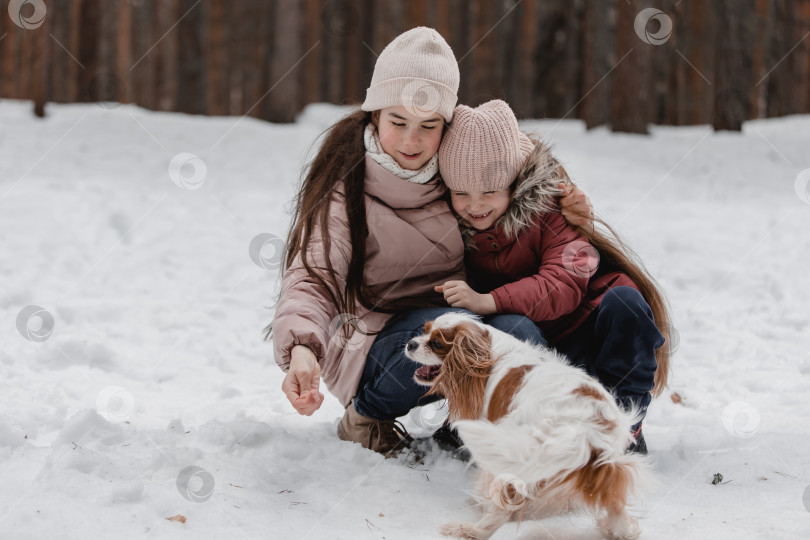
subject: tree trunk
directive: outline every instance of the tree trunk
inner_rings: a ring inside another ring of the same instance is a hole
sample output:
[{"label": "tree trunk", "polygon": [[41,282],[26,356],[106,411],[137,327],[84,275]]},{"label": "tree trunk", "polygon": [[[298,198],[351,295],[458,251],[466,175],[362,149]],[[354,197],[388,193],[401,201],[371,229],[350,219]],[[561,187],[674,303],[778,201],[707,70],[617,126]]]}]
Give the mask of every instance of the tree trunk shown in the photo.
[{"label": "tree trunk", "polygon": [[186,96],[179,95],[179,89],[181,74],[179,63],[179,57],[181,53],[179,40],[182,34],[180,24],[169,32],[169,30],[183,15],[188,8],[180,4],[179,0],[161,0],[158,4],[153,19],[157,35],[164,36],[150,54],[154,61],[155,85],[151,93],[155,108],[159,110],[182,110],[183,104],[186,100]]},{"label": "tree trunk", "polygon": [[616,64],[614,70],[611,115],[612,131],[647,134],[651,108],[651,95],[650,78],[651,56],[653,49],[659,46],[645,42],[635,31],[634,24],[636,16],[643,8],[641,0],[632,0],[628,2],[617,2],[616,41]]},{"label": "tree trunk", "polygon": [[[244,58],[251,68],[248,72],[250,76],[248,90],[248,101],[243,112],[251,117],[274,121],[271,111],[272,102],[277,96],[276,89],[271,90],[277,81],[272,71],[272,61],[282,53],[278,46],[276,34],[276,25],[279,18],[287,15],[283,10],[280,0],[266,0],[259,5],[254,7],[252,14],[249,55]],[[293,18],[291,26],[295,24]]]},{"label": "tree trunk", "polygon": [[364,20],[369,15],[364,11],[360,0],[343,0],[345,14],[343,18],[343,24],[342,33],[345,38],[345,55],[346,69],[344,76],[343,103],[356,104],[361,103],[365,96],[365,88],[361,74],[363,64],[362,59],[368,52],[362,44],[363,39],[359,33]]},{"label": "tree trunk", "polygon": [[614,45],[613,7],[609,3],[602,0],[587,0],[582,13],[582,59],[580,69],[582,74],[579,94],[582,100],[579,106],[578,116],[584,120],[587,128],[590,129],[607,123],[613,74],[609,74],[612,66]]},{"label": "tree trunk", "polygon": [[118,32],[119,13],[122,3],[116,2],[102,2],[97,6],[100,10],[98,21],[99,26],[98,37],[98,61],[96,73],[91,74],[90,97],[93,102],[117,102],[119,90],[121,86],[116,69],[117,41],[116,37]]},{"label": "tree trunk", "polygon": [[538,11],[538,38],[536,46],[536,74],[534,116],[543,117],[564,117],[573,112],[573,107],[577,102],[576,91],[579,83],[577,62],[574,58],[578,53],[577,36],[579,24],[576,7],[566,0],[556,0],[540,3]]},{"label": "tree trunk", "polygon": [[160,37],[155,35],[153,25],[153,14],[156,9],[156,0],[143,0],[142,4],[132,4],[132,63],[128,68],[130,75],[132,101],[142,107],[154,109],[154,103],[152,99],[152,90],[154,86],[154,77],[152,53],[154,49],[150,50],[155,42]]},{"label": "tree trunk", "polygon": [[720,27],[724,28],[724,32],[716,34],[716,44],[717,60],[714,117],[713,126],[715,130],[741,131],[742,123],[750,117],[751,108],[749,89],[755,84],[752,80],[752,64],[750,52],[745,45],[750,42],[752,19],[755,15],[754,0],[724,0],[720,10]]},{"label": "tree trunk", "polygon": [[791,94],[795,89],[788,59],[790,49],[795,45],[790,41],[794,33],[793,29],[795,17],[795,0],[774,0],[774,16],[775,26],[780,29],[771,35],[770,50],[766,64],[766,80],[758,84],[767,84],[768,104],[768,116],[781,116],[793,113]]},{"label": "tree trunk", "polygon": [[537,8],[536,3],[524,1],[515,11],[517,22],[515,29],[515,35],[513,39],[516,47],[514,64],[513,83],[510,91],[511,101],[516,114],[520,118],[530,118],[534,117],[533,89],[536,82],[536,68],[534,60],[534,54],[536,43],[537,31]]},{"label": "tree trunk", "polygon": [[297,112],[296,105],[300,91],[298,83],[297,71],[303,68],[299,62],[306,51],[300,51],[301,42],[298,38],[299,19],[301,15],[300,7],[297,0],[279,0],[277,7],[277,14],[284,13],[285,17],[277,16],[275,20],[274,37],[274,49],[276,53],[272,55],[271,74],[271,84],[276,86],[267,98],[270,108],[270,119],[275,122],[292,122]]},{"label": "tree trunk", "polygon": [[[49,101],[63,103],[69,102],[70,64],[75,63],[60,46],[70,47],[70,38],[71,28],[76,26],[70,20],[71,6],[64,2],[55,2],[47,5],[46,25],[49,25],[46,33],[46,42],[50,59],[48,69],[49,73],[48,78],[52,83],[48,89]],[[5,17],[0,17],[0,35],[7,31],[1,28],[4,22],[11,22]],[[5,80],[4,74],[0,72],[0,82]],[[7,44],[10,36],[8,34],[5,39]],[[1,89],[0,94],[6,95]],[[1,49],[4,42],[0,42]]]},{"label": "tree trunk", "polygon": [[120,80],[121,87],[118,93],[119,102],[123,103],[127,103],[131,101],[129,88],[131,84],[130,70],[129,69],[133,61],[132,58],[131,43],[132,21],[131,4],[123,1],[120,5],[118,24],[118,33],[116,37],[117,42],[116,49],[116,72]]},{"label": "tree trunk", "polygon": [[767,54],[769,47],[769,37],[773,31],[773,4],[771,0],[756,0],[756,6],[755,35],[753,44],[752,65],[752,73],[755,84],[750,91],[750,101],[752,105],[751,118],[764,118],[767,114],[768,87],[766,73],[769,68],[766,64]]},{"label": "tree trunk", "polygon": [[808,33],[810,29],[810,0],[799,0],[796,13],[797,17],[793,35],[793,42],[799,44],[793,51],[791,59],[794,66],[795,80],[795,87],[792,94],[795,99],[794,109],[797,113],[802,114],[810,113],[810,37]]},{"label": "tree trunk", "polygon": [[229,56],[229,27],[226,23],[226,0],[210,0],[205,6],[207,13],[207,36],[204,40],[204,51],[206,67],[206,92],[207,114],[218,116],[227,115],[229,111],[229,68],[231,63]]},{"label": "tree trunk", "polygon": [[43,25],[31,33],[34,56],[32,67],[32,92],[34,104],[34,113],[36,117],[43,118],[45,115],[45,105],[48,99],[47,91],[48,89],[49,57],[48,52],[48,35],[50,32],[50,22],[46,16]]},{"label": "tree trunk", "polygon": [[201,26],[202,22],[201,9],[199,3],[195,6],[193,0],[181,0],[179,6],[179,13],[178,17],[182,17],[175,30],[177,34],[179,55],[176,70],[178,75],[177,90],[177,110],[192,114],[204,114],[206,101],[205,88],[205,68],[202,62]]},{"label": "tree trunk", "polygon": [[100,36],[101,8],[99,0],[81,0],[79,27],[80,37],[78,59],[83,66],[79,73],[79,101],[84,102],[98,101],[94,94],[100,68],[99,47]]}]

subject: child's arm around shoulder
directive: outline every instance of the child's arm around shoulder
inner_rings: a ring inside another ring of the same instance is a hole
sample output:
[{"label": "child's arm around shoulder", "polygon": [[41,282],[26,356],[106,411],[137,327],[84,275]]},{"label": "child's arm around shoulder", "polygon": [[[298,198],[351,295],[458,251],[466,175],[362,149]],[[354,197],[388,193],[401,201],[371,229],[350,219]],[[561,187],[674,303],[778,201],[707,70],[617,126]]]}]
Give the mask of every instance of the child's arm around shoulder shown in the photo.
[{"label": "child's arm around shoulder", "polygon": [[560,211],[556,210],[541,216],[535,224],[536,230],[531,231],[532,248],[537,250],[540,261],[537,273],[507,284],[492,291],[498,313],[519,313],[527,316],[536,322],[553,320],[573,312],[585,298],[590,278],[595,272],[598,264],[598,257],[595,250],[575,228],[567,224]]}]

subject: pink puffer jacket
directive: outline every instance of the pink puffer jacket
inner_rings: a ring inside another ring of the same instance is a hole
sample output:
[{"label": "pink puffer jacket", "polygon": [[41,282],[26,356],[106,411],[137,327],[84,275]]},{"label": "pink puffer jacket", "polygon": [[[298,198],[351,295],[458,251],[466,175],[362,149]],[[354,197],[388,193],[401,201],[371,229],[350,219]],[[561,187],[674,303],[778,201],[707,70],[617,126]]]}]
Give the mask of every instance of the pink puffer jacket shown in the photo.
[{"label": "pink puffer jacket", "polygon": [[[448,280],[464,279],[463,245],[456,219],[443,198],[445,187],[437,178],[425,184],[417,184],[398,178],[367,156],[365,163],[365,201],[369,234],[366,245],[365,283],[372,295],[388,301],[419,295],[435,294],[432,287]],[[283,276],[281,298],[277,306],[273,327],[275,360],[285,372],[289,369],[291,347],[299,344],[309,346],[317,356],[326,387],[346,406],[356,393],[367,355],[376,337],[371,333],[381,330],[391,315],[369,311],[359,305],[355,307],[357,331],[351,330],[348,340],[344,338],[342,326],[347,320],[304,268],[298,257]],[[329,210],[329,232],[332,243],[330,260],[340,284],[345,283],[350,255],[349,232],[343,192],[334,194]],[[313,233],[313,240],[307,249],[308,260],[313,267],[325,266],[321,240]]]}]

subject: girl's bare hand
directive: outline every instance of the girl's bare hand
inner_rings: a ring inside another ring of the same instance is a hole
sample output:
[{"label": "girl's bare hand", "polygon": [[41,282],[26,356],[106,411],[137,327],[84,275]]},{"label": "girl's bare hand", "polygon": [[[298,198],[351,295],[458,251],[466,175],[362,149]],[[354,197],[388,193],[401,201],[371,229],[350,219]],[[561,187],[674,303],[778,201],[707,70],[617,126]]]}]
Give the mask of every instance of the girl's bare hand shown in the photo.
[{"label": "girl's bare hand", "polygon": [[306,346],[298,345],[292,348],[290,367],[282,383],[282,390],[297,412],[302,415],[311,416],[322,404],[325,396],[319,391],[320,373],[320,367],[314,353]]},{"label": "girl's bare hand", "polygon": [[480,294],[475,291],[464,281],[449,281],[441,285],[433,287],[435,291],[443,294],[444,298],[451,307],[457,307],[467,309],[477,314],[482,315],[490,314],[496,312],[496,308],[494,297],[490,294]]},{"label": "girl's bare hand", "polygon": [[592,229],[593,225],[593,208],[586,194],[574,184],[565,184],[561,183],[558,187],[562,190],[560,201],[561,211],[562,215],[570,225],[582,227],[588,229]]}]

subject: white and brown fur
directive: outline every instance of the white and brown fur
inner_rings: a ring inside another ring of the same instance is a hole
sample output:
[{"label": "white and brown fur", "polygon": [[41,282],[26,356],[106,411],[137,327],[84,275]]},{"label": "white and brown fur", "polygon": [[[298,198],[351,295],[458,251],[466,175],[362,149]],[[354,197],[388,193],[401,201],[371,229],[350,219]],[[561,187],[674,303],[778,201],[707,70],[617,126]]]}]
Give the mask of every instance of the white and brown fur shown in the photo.
[{"label": "white and brown fur", "polygon": [[431,387],[429,393],[442,394],[448,401],[449,419],[480,469],[478,493],[484,516],[476,523],[456,523],[443,526],[442,534],[467,538],[489,538],[503,524],[512,520],[539,519],[567,511],[586,510],[594,514],[605,538],[634,539],[641,533],[637,520],[627,513],[628,498],[635,490],[646,469],[645,457],[625,452],[632,441],[631,427],[636,421],[636,413],[622,410],[599,382],[551,349],[527,344],[462,313],[449,313],[426,325],[425,334],[410,340],[405,353],[411,360],[433,368],[420,367],[414,379],[419,383]]}]

